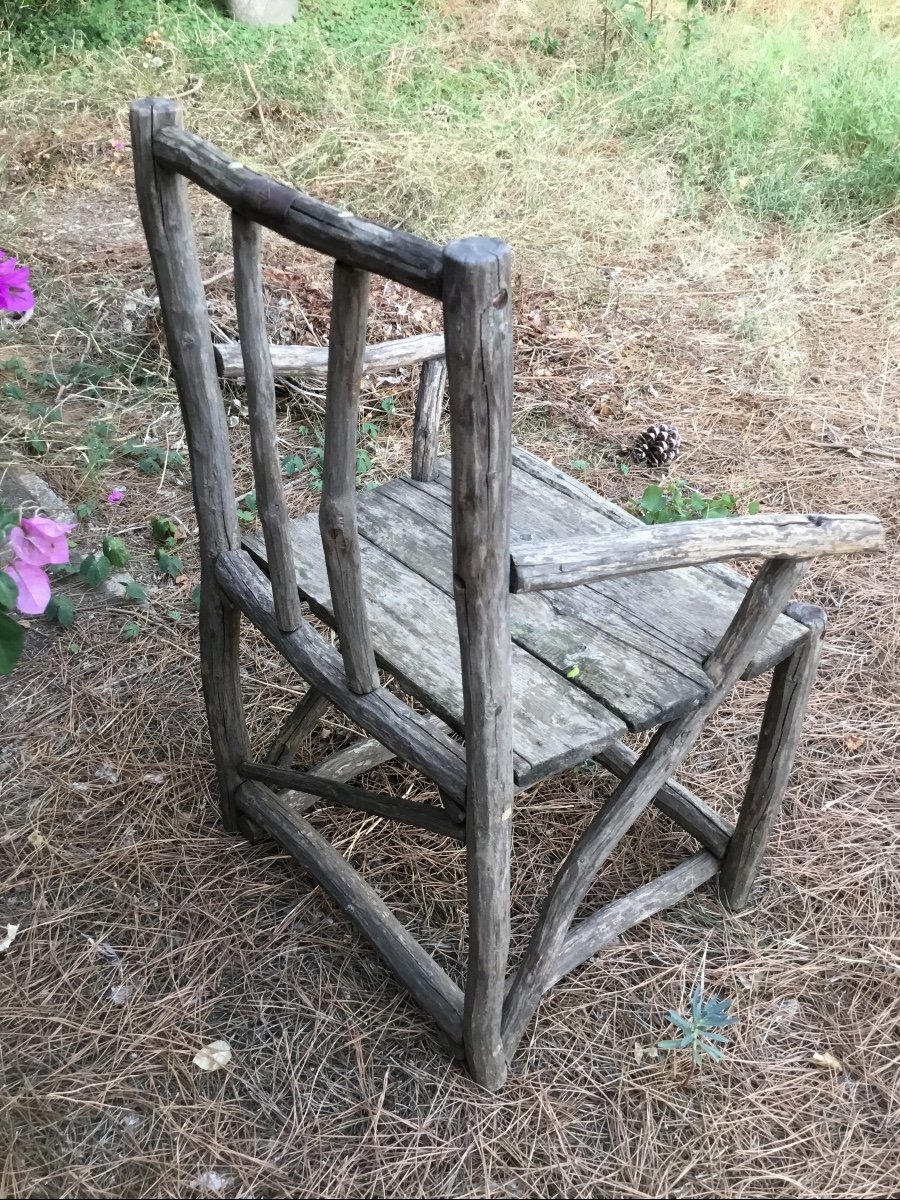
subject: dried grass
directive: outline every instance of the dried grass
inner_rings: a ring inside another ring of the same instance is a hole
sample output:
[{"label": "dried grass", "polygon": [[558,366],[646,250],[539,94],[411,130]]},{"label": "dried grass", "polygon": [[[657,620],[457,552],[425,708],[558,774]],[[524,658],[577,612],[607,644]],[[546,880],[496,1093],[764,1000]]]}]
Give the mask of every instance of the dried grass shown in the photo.
[{"label": "dried grass", "polygon": [[[696,235],[633,246],[601,301],[544,290],[533,273],[519,287],[518,437],[561,464],[584,459],[588,483],[622,501],[652,478],[617,472],[617,447],[651,418],[674,419],[687,447],[676,471],[704,490],[744,489],[772,509],[875,510],[890,526],[888,555],[867,561],[818,565],[803,591],[831,616],[823,667],[788,800],[752,908],[727,917],[708,889],[630,932],[559,986],[543,1004],[501,1096],[483,1094],[441,1051],[429,1027],[374,957],[279,849],[223,836],[217,822],[200,698],[195,619],[187,598],[196,574],[195,549],[186,545],[187,584],[159,589],[134,644],[119,639],[128,611],[82,596],[74,635],[35,622],[26,658],[4,689],[1,919],[22,925],[3,961],[0,1194],[11,1196],[593,1196],[882,1197],[899,1191],[900,987],[897,761],[900,719],[896,461],[900,454],[894,245],[876,229],[821,246],[774,231],[737,244]],[[19,244],[56,275],[55,315],[37,318],[20,336],[24,357],[72,359],[98,342],[154,366],[153,344],[103,322],[148,273],[129,198],[111,191],[77,201],[44,195],[42,219],[24,225]],[[314,818],[451,970],[461,951],[462,857],[440,841],[370,819],[321,810]],[[520,952],[551,874],[609,784],[583,771],[538,786],[526,798],[516,832],[514,944]],[[715,721],[681,773],[689,787],[732,812],[749,762],[763,691],[747,684]],[[740,1022],[723,1065],[698,1071],[677,1057],[651,1057],[670,1008],[683,1005],[705,954],[708,986],[735,1000]],[[181,433],[170,387],[135,397],[125,377],[95,397],[65,394],[66,430],[113,413],[123,435],[145,429],[178,445]],[[647,815],[610,864],[592,898],[611,895],[674,860],[686,841],[659,816]],[[294,680],[260,638],[248,638],[244,690],[258,740],[292,704]],[[172,508],[191,521],[186,493],[175,478],[148,481],[117,460],[107,477],[130,488],[119,518],[139,552],[147,514]],[[269,283],[322,336],[323,277],[307,256],[281,252]],[[401,415],[377,444],[376,475],[396,470],[408,453],[410,385],[373,385],[371,399],[395,393]],[[47,478],[72,500],[96,485],[62,444],[48,455]],[[373,337],[432,326],[391,291],[379,297]],[[235,1051],[226,1070],[205,1075],[190,1064],[197,1049],[222,1037]],[[204,272],[224,270],[222,228],[204,215]],[[285,393],[284,432],[316,414],[315,394]],[[352,736],[345,720],[332,714],[310,760]],[[375,786],[405,791],[411,775],[389,764],[371,776]],[[212,289],[223,329],[229,322],[226,279]],[[60,333],[58,315],[74,298],[82,315]],[[5,413],[5,444],[15,444],[22,414]],[[815,1052],[837,1056],[838,1072],[814,1065]],[[291,489],[297,508],[311,504],[309,493]]]}]

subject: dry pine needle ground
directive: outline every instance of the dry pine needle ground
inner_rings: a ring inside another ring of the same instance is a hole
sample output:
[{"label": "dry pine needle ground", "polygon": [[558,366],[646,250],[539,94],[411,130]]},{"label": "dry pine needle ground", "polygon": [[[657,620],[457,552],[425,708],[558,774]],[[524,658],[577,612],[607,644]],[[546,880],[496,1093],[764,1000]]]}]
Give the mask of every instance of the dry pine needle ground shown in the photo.
[{"label": "dry pine needle ground", "polygon": [[[824,660],[794,778],[753,907],[726,917],[709,889],[638,927],[562,983],[543,1004],[503,1094],[489,1097],[444,1057],[428,1026],[375,958],[281,850],[221,834],[200,700],[195,617],[188,598],[197,570],[194,542],[185,543],[186,583],[158,585],[134,643],[119,634],[133,612],[75,592],[79,622],[69,635],[35,621],[26,657],[3,691],[1,918],[22,928],[2,959],[2,1090],[0,1094],[0,1194],[8,1196],[739,1196],[883,1197],[899,1191],[900,941],[898,934],[898,645],[897,464],[900,454],[895,245],[879,231],[847,236],[838,256],[798,268],[778,236],[724,258],[701,237],[627,256],[603,303],[577,307],[526,277],[519,286],[517,436],[564,466],[579,460],[588,483],[623,501],[653,477],[618,473],[616,446],[653,419],[677,423],[686,449],[672,477],[757,498],[770,510],[876,511],[889,526],[889,553],[874,560],[818,564],[803,592],[831,616]],[[19,238],[23,254],[55,278],[54,311],[23,330],[15,352],[36,365],[112,346],[161,370],[152,328],[122,336],[121,304],[150,277],[130,194],[114,188],[100,195],[49,197]],[[437,840],[362,817],[321,811],[316,820],[445,963],[456,964],[462,948],[463,857]],[[514,941],[520,951],[552,872],[609,785],[605,776],[575,771],[534,789],[522,803],[516,835]],[[747,685],[717,718],[681,775],[700,795],[732,812],[750,759],[763,693]],[[679,1056],[653,1055],[670,1007],[683,1007],[705,954],[707,986],[734,1001],[740,1019],[724,1062],[697,1070]],[[68,395],[63,430],[111,415],[119,432],[184,446],[171,386],[147,400],[111,384],[100,396]],[[116,519],[151,581],[146,515],[175,510],[191,525],[189,497],[177,473],[150,481],[119,459],[106,478],[130,489]],[[591,894],[595,903],[671,863],[687,843],[659,817],[646,815]],[[325,277],[306,255],[272,249],[270,288],[311,337],[324,335]],[[258,739],[293,702],[295,682],[261,639],[248,638],[245,695]],[[375,479],[402,467],[409,450],[410,383],[374,385],[368,401],[394,394],[398,410],[376,445]],[[434,327],[435,314],[388,290],[377,297],[372,338]],[[83,497],[84,466],[51,448],[43,471],[65,498]],[[222,228],[210,214],[201,232],[206,277],[227,269]],[[289,393],[282,414],[287,446],[299,419],[315,420],[317,396]],[[354,733],[335,712],[307,754],[310,762]],[[192,1056],[216,1038],[233,1049],[226,1068],[204,1074]],[[418,781],[392,764],[373,774],[372,785],[404,793]],[[212,287],[214,317],[229,330],[228,278]],[[4,446],[16,445],[18,415],[5,414]],[[80,305],[83,324],[60,322],[69,300]],[[308,508],[314,498],[295,487],[291,504]],[[854,453],[820,446],[842,440]]]}]

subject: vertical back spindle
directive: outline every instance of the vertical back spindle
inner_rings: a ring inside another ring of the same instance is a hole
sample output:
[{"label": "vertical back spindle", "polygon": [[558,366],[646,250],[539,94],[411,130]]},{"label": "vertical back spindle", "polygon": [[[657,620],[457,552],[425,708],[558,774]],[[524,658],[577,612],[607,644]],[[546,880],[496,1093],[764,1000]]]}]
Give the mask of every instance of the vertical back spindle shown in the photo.
[{"label": "vertical back spindle", "polygon": [[365,343],[369,285],[369,273],[337,262],[334,268],[326,395],[325,432],[322,496],[319,519],[336,627],[349,688],[360,695],[376,690],[379,683],[363,590],[356,508],[356,460],[359,392]]},{"label": "vertical back spindle", "polygon": [[435,478],[435,470],[442,402],[446,378],[446,361],[442,358],[423,361],[419,385],[415,408],[411,473],[413,479],[428,482]]},{"label": "vertical back spindle", "polygon": [[259,512],[266,546],[268,567],[273,587],[274,608],[279,629],[289,633],[301,624],[302,613],[291,549],[287,514],[278,459],[274,377],[265,322],[261,251],[262,239],[260,226],[232,212],[232,226],[236,304],[248,403],[252,458]]}]

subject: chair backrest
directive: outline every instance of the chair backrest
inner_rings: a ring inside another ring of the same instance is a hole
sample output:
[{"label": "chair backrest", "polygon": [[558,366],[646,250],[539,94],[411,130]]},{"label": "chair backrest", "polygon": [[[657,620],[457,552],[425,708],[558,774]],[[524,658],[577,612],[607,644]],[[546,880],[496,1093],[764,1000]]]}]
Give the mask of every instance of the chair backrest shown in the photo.
[{"label": "chair backrest", "polygon": [[[231,208],[237,309],[243,373],[246,379],[254,474],[278,624],[283,631],[297,628],[301,620],[276,441],[274,376],[264,314],[261,225],[335,260],[327,360],[323,480],[320,526],[338,635],[349,689],[362,694],[380,686],[364,599],[356,511],[355,453],[371,271],[443,301],[451,435],[454,582],[460,637],[468,755],[511,758],[509,599],[509,492],[511,468],[512,342],[511,254],[504,242],[483,238],[461,239],[444,247],[339,210],[255,172],[182,127],[180,106],[173,100],[146,99],[131,106],[131,129],[138,199],[156,278],[166,337],[181,402],[190,452],[206,593],[217,553],[240,547],[226,420],[184,182],[189,179]],[[435,404],[416,413],[414,461],[433,455]]]}]

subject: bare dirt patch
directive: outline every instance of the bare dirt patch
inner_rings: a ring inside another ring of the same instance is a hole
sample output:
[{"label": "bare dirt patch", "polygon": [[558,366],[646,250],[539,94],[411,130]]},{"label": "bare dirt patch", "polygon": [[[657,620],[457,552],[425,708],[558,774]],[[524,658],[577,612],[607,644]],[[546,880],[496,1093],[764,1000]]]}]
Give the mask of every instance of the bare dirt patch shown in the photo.
[{"label": "bare dirt patch", "polygon": [[[900,970],[897,771],[900,718],[896,459],[900,459],[895,247],[878,230],[858,233],[822,262],[777,230],[727,256],[697,242],[643,248],[593,298],[573,300],[521,279],[518,298],[517,436],[530,447],[579,473],[603,493],[624,501],[657,476],[620,473],[618,447],[652,419],[678,424],[686,449],[671,474],[707,491],[732,490],[775,510],[876,511],[889,526],[889,553],[872,561],[818,565],[804,589],[831,617],[823,666],[794,780],[753,907],[726,917],[709,890],[636,928],[560,985],[543,1005],[501,1096],[487,1096],[444,1057],[431,1030],[374,957],[279,849],[225,836],[218,826],[202,712],[191,589],[197,578],[192,537],[182,547],[187,579],[179,586],[152,574],[148,517],[173,510],[192,527],[184,472],[149,478],[120,457],[92,475],[77,449],[79,430],[104,415],[125,435],[183,446],[176,404],[154,328],[121,329],[108,316],[134,290],[152,282],[126,192],[48,198],[20,241],[52,282],[47,311],[19,334],[29,363],[99,358],[125,365],[98,393],[65,389],[63,433],[47,454],[46,476],[70,502],[122,482],[127,502],[109,519],[136,550],[138,572],[157,588],[145,610],[97,604],[82,592],[73,631],[34,621],[25,659],[4,688],[1,919],[21,926],[3,961],[2,1194],[13,1196],[835,1196],[886,1196],[899,1190]],[[462,857],[437,839],[325,809],[315,819],[445,963],[461,950]],[[516,837],[514,937],[521,950],[552,871],[609,787],[606,776],[582,770],[534,788],[523,801]],[[732,812],[750,759],[763,693],[747,685],[717,718],[681,775],[702,797]],[[698,1071],[676,1056],[653,1055],[670,1007],[682,1007],[705,954],[708,986],[733,1000],[740,1020],[724,1063]],[[324,335],[327,294],[322,267],[289,249],[269,259],[273,329],[306,327],[310,342]],[[687,842],[658,816],[647,815],[605,872],[595,900],[670,863]],[[262,640],[250,638],[244,690],[259,741],[295,700],[295,682]],[[366,397],[374,412],[389,395],[398,409],[376,441],[373,479],[401,468],[409,452],[411,381],[374,382]],[[434,312],[390,291],[378,294],[372,338],[433,328]],[[282,413],[286,452],[315,426],[319,396],[285,390]],[[228,269],[222,224],[204,215],[200,241],[206,278]],[[234,1056],[225,1070],[204,1075],[191,1057],[215,1038],[229,1041]],[[10,405],[3,415],[3,447],[17,450],[28,414]],[[310,762],[353,734],[332,712]],[[228,277],[210,286],[214,319],[229,333]],[[415,781],[388,765],[372,783],[400,791]],[[239,491],[250,486],[238,420]],[[297,509],[316,501],[305,486],[288,491]],[[136,618],[142,630],[135,642],[122,641],[121,627]],[[78,533],[87,543],[101,535],[100,515]],[[138,367],[157,379],[141,392]]]}]

